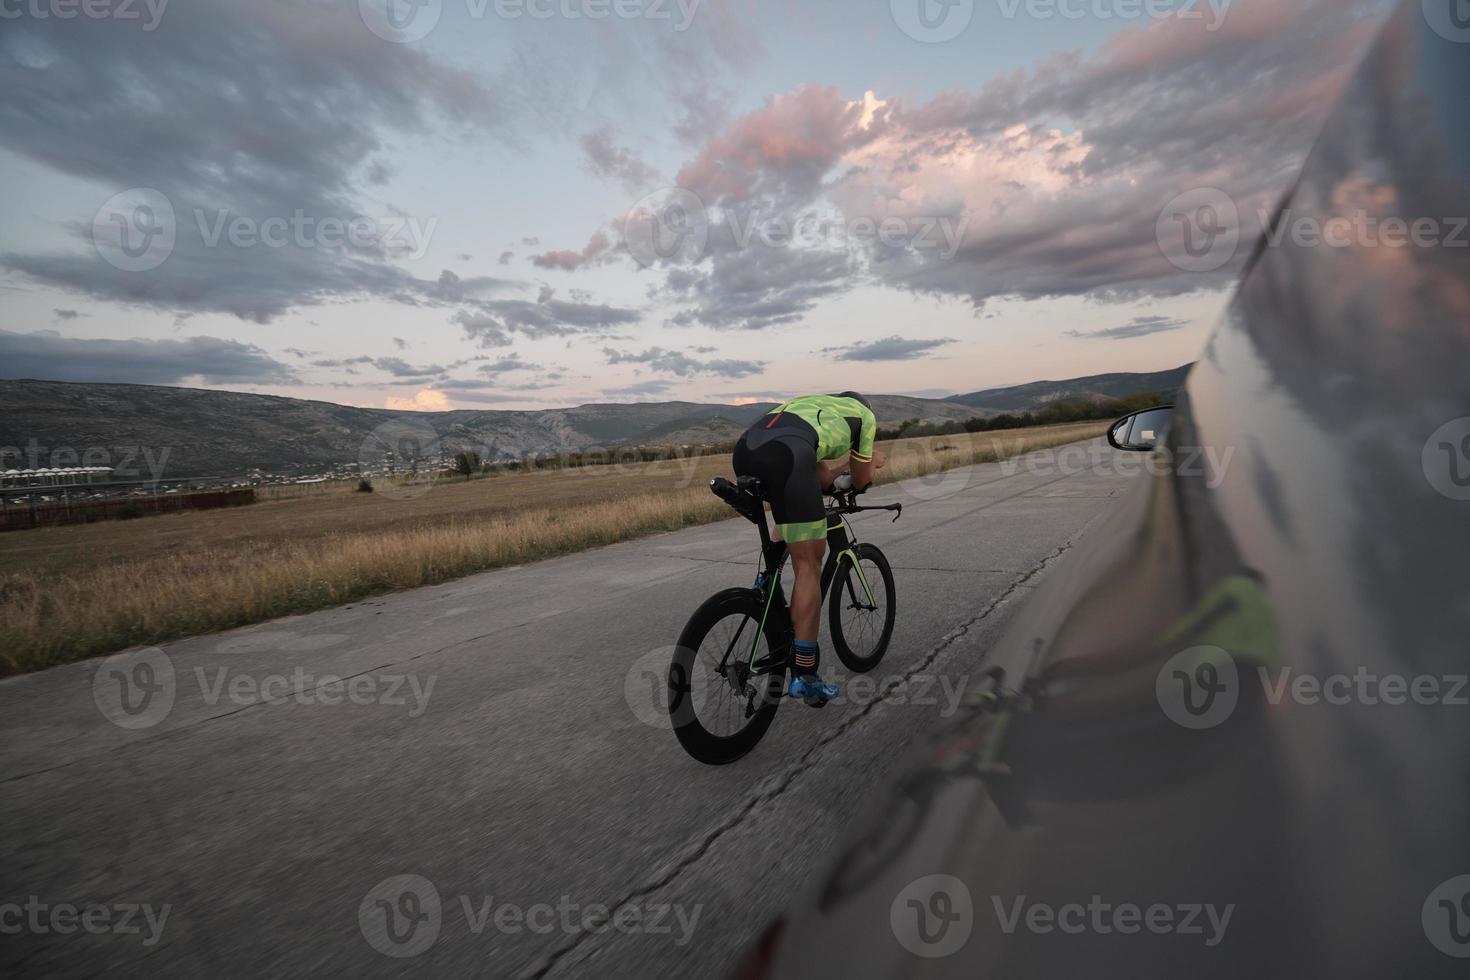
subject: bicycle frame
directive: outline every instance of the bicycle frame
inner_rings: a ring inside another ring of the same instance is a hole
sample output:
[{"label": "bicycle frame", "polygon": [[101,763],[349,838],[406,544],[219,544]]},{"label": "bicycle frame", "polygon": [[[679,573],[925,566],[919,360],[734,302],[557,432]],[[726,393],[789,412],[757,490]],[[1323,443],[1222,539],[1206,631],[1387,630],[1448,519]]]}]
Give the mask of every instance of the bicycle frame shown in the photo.
[{"label": "bicycle frame", "polygon": [[[762,595],[762,613],[746,664],[748,675],[768,673],[774,668],[786,666],[784,659],[777,660],[774,652],[763,660],[759,655],[760,643],[773,611],[789,625],[790,615],[780,578],[789,554],[785,542],[772,539],[764,509],[757,526],[761,542],[761,568],[758,579]],[[821,576],[821,600],[825,601],[832,582],[844,562],[849,562],[856,571],[870,609],[875,605],[872,591],[855,553],[857,543],[845,518],[846,513],[865,510],[901,510],[901,504],[881,507],[860,507],[849,498],[833,497],[838,503],[827,505],[827,556]],[[748,618],[737,631],[721,660],[722,671],[739,641]],[[851,597],[854,604],[859,602],[854,592]],[[852,593],[851,579],[847,586]]]}]

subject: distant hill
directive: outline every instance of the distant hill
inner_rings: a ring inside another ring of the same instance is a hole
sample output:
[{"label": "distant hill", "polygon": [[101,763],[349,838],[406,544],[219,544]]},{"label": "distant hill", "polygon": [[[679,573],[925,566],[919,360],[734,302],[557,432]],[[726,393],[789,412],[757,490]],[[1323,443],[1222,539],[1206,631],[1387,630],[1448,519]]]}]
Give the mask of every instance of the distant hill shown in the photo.
[{"label": "distant hill", "polygon": [[1179,388],[1188,372],[1190,364],[1169,370],[1149,373],[1112,373],[1059,381],[1043,381],[952,396],[947,401],[991,413],[1033,411],[1050,402],[1065,399],[1082,399],[1101,402],[1140,392],[1157,392],[1170,395]]},{"label": "distant hill", "polygon": [[[355,407],[288,397],[173,387],[17,380],[0,382],[0,470],[35,466],[116,465],[131,451],[159,461],[166,450],[168,478],[239,475],[256,469],[281,474],[323,473],[360,460],[382,427],[391,423],[431,426],[445,455],[471,449],[490,462],[616,445],[724,444],[773,406],[772,402],[738,405],[679,402],[587,404],[568,408],[530,411],[478,410],[420,413]],[[939,399],[891,395],[869,396],[881,421],[948,421],[1030,409],[1060,397],[1115,397],[1139,391],[1173,390],[1186,369],[1151,374],[1115,374],[1058,382],[1042,382]],[[33,462],[27,446],[40,449]]]}]

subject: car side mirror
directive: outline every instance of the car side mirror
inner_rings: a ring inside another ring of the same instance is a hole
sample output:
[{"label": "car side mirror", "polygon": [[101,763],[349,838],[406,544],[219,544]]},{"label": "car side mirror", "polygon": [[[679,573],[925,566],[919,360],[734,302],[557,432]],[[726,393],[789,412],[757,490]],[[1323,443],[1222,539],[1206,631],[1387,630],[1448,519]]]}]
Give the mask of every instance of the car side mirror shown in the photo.
[{"label": "car side mirror", "polygon": [[1173,412],[1173,406],[1160,406],[1125,415],[1114,422],[1107,431],[1107,439],[1111,446],[1122,451],[1150,451],[1165,438]]}]

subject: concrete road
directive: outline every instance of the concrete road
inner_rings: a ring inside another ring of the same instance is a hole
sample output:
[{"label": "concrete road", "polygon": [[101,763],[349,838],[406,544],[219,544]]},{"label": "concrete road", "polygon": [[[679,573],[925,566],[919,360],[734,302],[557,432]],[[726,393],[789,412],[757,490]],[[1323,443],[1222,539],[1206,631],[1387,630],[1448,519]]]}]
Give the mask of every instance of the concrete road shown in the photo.
[{"label": "concrete road", "polygon": [[[899,615],[890,654],[871,676],[895,687],[883,700],[870,684],[845,685],[843,701],[820,711],[788,702],[760,747],[735,765],[709,769],[687,758],[660,719],[656,701],[670,646],[690,613],[710,593],[754,578],[755,530],[739,519],[143,651],[0,682],[0,971],[9,976],[391,975],[410,971],[483,976],[717,976],[821,862],[821,855],[923,731],[938,722],[979,678],[988,648],[1020,602],[1130,482],[1100,441],[874,491],[869,502],[905,501],[903,521],[872,514],[853,521],[859,538],[881,544],[896,569]],[[825,670],[848,682],[825,649]]]}]

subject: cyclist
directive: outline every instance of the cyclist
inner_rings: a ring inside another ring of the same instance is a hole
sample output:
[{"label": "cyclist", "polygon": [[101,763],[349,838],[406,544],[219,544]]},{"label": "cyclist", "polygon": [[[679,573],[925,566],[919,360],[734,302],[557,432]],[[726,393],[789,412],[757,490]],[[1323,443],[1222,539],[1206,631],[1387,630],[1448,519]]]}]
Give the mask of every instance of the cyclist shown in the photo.
[{"label": "cyclist", "polygon": [[817,707],[837,696],[837,685],[824,682],[819,675],[818,629],[821,598],[821,575],[827,531],[823,494],[840,474],[849,470],[854,488],[861,492],[871,484],[875,470],[886,464],[886,455],[875,451],[876,418],[866,398],[850,390],[839,394],[802,396],[783,403],[758,420],[742,435],[733,452],[732,462],[735,474],[760,479],[777,525],[776,538],[786,542],[795,576],[790,605],[795,634],[789,695]]}]

